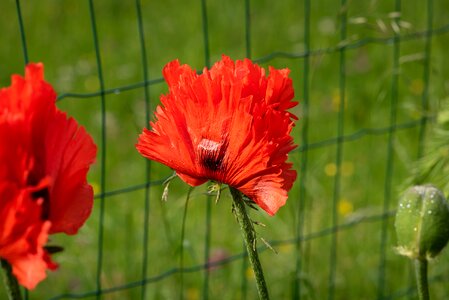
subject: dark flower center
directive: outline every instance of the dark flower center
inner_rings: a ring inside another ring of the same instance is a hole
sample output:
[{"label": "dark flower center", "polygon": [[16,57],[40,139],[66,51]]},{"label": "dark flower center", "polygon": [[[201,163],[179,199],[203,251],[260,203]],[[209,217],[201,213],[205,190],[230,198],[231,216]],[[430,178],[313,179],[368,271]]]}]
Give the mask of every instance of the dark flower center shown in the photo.
[{"label": "dark flower center", "polygon": [[218,142],[208,139],[203,138],[198,146],[199,156],[199,162],[201,166],[207,170],[212,172],[216,172],[220,171],[224,169],[224,159],[228,145],[226,141],[224,142]]},{"label": "dark flower center", "polygon": [[47,220],[49,219],[50,209],[50,200],[49,202],[50,196],[48,186],[33,192],[31,195],[34,200],[43,199],[42,208],[41,219],[43,220]]},{"label": "dark flower center", "polygon": [[31,194],[32,199],[36,201],[37,201],[42,198],[42,206],[41,219],[43,220],[47,220],[49,219],[50,211],[50,194],[48,185],[43,185],[39,182],[42,180],[42,176],[38,175],[36,171],[36,169],[29,174],[27,181],[27,185],[31,187],[38,187]]}]

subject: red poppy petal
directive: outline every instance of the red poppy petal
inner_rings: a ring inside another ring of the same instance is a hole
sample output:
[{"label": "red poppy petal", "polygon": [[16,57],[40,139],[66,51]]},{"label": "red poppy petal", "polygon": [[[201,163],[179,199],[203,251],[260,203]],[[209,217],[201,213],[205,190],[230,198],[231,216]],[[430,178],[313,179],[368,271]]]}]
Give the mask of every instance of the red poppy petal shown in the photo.
[{"label": "red poppy petal", "polygon": [[[191,124],[190,120],[193,113],[190,101],[186,100],[186,95],[193,100],[196,96],[191,89],[183,90],[179,83],[182,82],[189,82],[189,84],[197,79],[196,73],[187,66],[180,66],[178,61],[173,61],[164,68],[164,75],[167,81],[170,82],[170,89],[174,93],[160,99],[164,105],[157,108],[155,115],[157,122],[151,123],[152,131],[145,129],[139,137],[136,149],[144,156],[148,158],[162,163],[178,171],[183,174],[191,174],[192,178],[198,171],[196,165],[196,155],[193,147],[195,136],[191,135],[194,130],[195,124]],[[196,117],[200,117],[198,111]],[[178,96],[179,93],[184,96]]]},{"label": "red poppy petal", "polygon": [[31,192],[26,190],[20,190],[12,183],[3,182],[0,186],[1,201],[0,206],[0,217],[3,221],[0,227],[0,257],[7,260],[12,266],[13,273],[17,278],[20,284],[29,289],[33,288],[42,280],[46,277],[46,271],[48,265],[43,247],[47,241],[48,231],[50,226],[50,222],[45,222],[41,220],[41,202],[36,201],[30,197]]},{"label": "red poppy petal", "polygon": [[234,186],[239,190],[255,202],[270,215],[274,215],[280,207],[284,205],[287,199],[287,193],[291,188],[296,177],[296,172],[290,170],[282,173],[289,173],[287,174],[281,175],[281,173],[272,173],[264,175],[259,174],[245,182],[242,186]]},{"label": "red poppy petal", "polygon": [[178,171],[175,173],[185,182],[192,186],[198,186],[208,181],[208,179],[204,179],[193,177],[189,175],[181,173]]},{"label": "red poppy petal", "polygon": [[[187,143],[183,142],[182,133],[173,126],[168,128],[165,132],[163,127],[157,132],[146,130],[139,136],[138,142],[136,145],[137,150],[144,156],[162,163],[174,169],[186,172],[195,172],[194,167],[194,163],[192,159],[193,152]],[[169,153],[172,155],[165,155]],[[165,123],[163,120],[161,123]]]},{"label": "red poppy petal", "polygon": [[83,129],[78,127],[75,121],[67,118],[64,114],[58,111],[55,105],[56,95],[52,87],[43,80],[43,64],[31,64],[26,67],[25,78],[14,74],[10,87],[0,89],[0,145],[0,192],[0,257],[7,260],[12,266],[13,272],[20,284],[32,290],[45,276],[46,269],[56,269],[57,264],[53,263],[50,256],[44,249],[49,232],[58,232],[75,233],[90,213],[92,206],[92,189],[86,182],[86,173],[95,156],[96,148],[92,140]]},{"label": "red poppy petal", "polygon": [[86,180],[86,175],[89,169],[90,165],[94,162],[96,154],[96,147],[92,139],[86,132],[84,128],[79,126],[73,118],[68,119],[64,113],[56,112],[52,120],[49,120],[49,125],[45,140],[46,150],[46,173],[54,180],[50,189],[50,206],[49,219],[52,223],[50,233],[63,232],[70,234],[75,234],[84,223],[90,214],[92,209],[93,201],[93,190]]},{"label": "red poppy petal", "polygon": [[42,254],[39,253],[34,255],[30,254],[10,261],[12,268],[13,273],[21,285],[28,289],[34,289],[39,282],[46,278],[47,263],[42,258]]},{"label": "red poppy petal", "polygon": [[47,241],[48,232],[51,225],[47,220],[41,228],[33,228],[35,232],[33,237],[38,243],[36,250],[36,252],[29,252],[24,255],[16,257],[10,260],[12,267],[13,274],[15,275],[21,285],[22,285],[28,289],[34,289],[39,282],[46,278],[46,270],[50,267],[56,266],[51,260],[44,250],[43,247]]},{"label": "red poppy petal", "polygon": [[11,87],[3,88],[0,92],[0,96],[2,100],[3,109],[6,109],[9,113],[26,116],[30,119],[34,126],[40,127],[45,126],[45,122],[41,122],[40,117],[45,117],[46,111],[53,109],[56,98],[56,94],[52,87],[48,83],[43,80],[43,65],[39,63],[37,64],[28,64],[25,73],[25,78],[15,74],[11,78]]}]

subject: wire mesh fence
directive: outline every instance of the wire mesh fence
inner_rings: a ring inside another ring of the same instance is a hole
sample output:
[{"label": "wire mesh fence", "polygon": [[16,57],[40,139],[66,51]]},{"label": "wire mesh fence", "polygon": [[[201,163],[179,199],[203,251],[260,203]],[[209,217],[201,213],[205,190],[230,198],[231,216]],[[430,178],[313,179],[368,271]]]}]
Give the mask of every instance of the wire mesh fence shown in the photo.
[{"label": "wire mesh fence", "polygon": [[[395,299],[414,298],[415,290],[408,262],[394,253],[395,239],[392,229],[392,219],[401,184],[410,172],[410,164],[424,153],[429,130],[440,104],[448,95],[446,46],[449,41],[448,9],[442,1],[429,0],[418,3],[396,1],[278,1],[228,1],[224,3],[203,0],[197,1],[154,3],[150,1],[42,1],[38,4],[16,0],[4,5],[3,31],[11,43],[1,51],[3,87],[10,73],[19,73],[25,62],[44,61],[47,78],[59,92],[58,104],[91,132],[100,148],[97,163],[89,178],[96,191],[94,212],[83,230],[75,238],[55,237],[53,242],[64,245],[65,251],[57,259],[62,266],[35,290],[26,293],[27,299],[218,299],[253,299],[256,295],[243,246],[226,195],[216,206],[206,187],[190,191],[179,180],[172,183],[168,202],[161,202],[163,183],[172,173],[168,168],[143,160],[134,149],[138,133],[147,126],[160,94],[167,91],[159,72],[165,63],[177,58],[198,68],[209,66],[224,53],[236,58],[248,57],[264,66],[272,65],[291,69],[300,108],[295,112],[301,116],[294,131],[297,148],[290,157],[300,174],[286,204],[273,219],[254,211],[251,217],[267,225],[257,231],[275,249],[277,255],[263,243],[258,243],[273,299]],[[431,281],[435,297],[443,297],[449,274],[445,267],[446,255],[432,266]],[[189,207],[185,196],[190,193]]]}]

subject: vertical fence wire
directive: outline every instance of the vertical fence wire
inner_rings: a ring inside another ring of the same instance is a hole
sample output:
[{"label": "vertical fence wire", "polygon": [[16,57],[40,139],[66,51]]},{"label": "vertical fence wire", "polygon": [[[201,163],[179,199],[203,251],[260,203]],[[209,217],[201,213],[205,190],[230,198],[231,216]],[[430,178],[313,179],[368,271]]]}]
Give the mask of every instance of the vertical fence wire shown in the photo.
[{"label": "vertical fence wire", "polygon": [[16,9],[18,18],[19,28],[21,39],[23,55],[24,57],[24,61],[25,65],[29,63],[28,50],[27,45],[25,32],[24,27],[22,14],[21,9],[20,0],[16,0]]},{"label": "vertical fence wire", "polygon": [[[206,195],[206,200],[205,228],[204,262],[206,266],[203,272],[204,276],[202,290],[202,299],[207,300],[209,297],[209,285],[210,275],[208,263],[210,259],[210,252],[211,230],[211,211],[212,209],[211,204],[212,200],[210,195]],[[201,6],[202,26],[204,49],[205,66],[210,69],[210,48],[208,26],[208,20],[207,5],[206,0],[201,0]]]},{"label": "vertical fence wire", "polygon": [[425,39],[424,61],[423,76],[423,89],[421,101],[421,109],[424,115],[422,116],[421,120],[419,136],[418,153],[418,158],[422,157],[424,151],[425,137],[428,119],[429,111],[429,102],[428,98],[429,94],[430,74],[431,48],[432,37],[433,21],[433,0],[427,0],[427,33]]},{"label": "vertical fence wire", "polygon": [[245,0],[245,47],[246,57],[250,59],[251,59],[251,13],[250,0]]},{"label": "vertical fence wire", "polygon": [[[137,20],[142,68],[142,74],[144,83],[143,87],[144,91],[145,113],[145,126],[148,126],[150,119],[150,109],[151,111],[150,102],[149,87],[147,83],[149,79],[147,55],[144,30],[142,12],[141,0],[135,0]],[[147,275],[149,240],[149,225],[150,203],[150,186],[146,183],[144,191],[144,219],[143,226],[142,249],[142,259],[141,280],[143,281],[146,279]],[[150,182],[150,176],[151,160],[145,158],[145,183]],[[142,283],[141,290],[141,299],[144,300],[146,297],[146,291],[147,285]]]},{"label": "vertical fence wire", "polygon": [[205,64],[209,69],[210,65],[210,45],[209,41],[208,22],[207,5],[206,0],[201,0],[201,6],[202,26],[203,38],[204,46],[204,50]]},{"label": "vertical fence wire", "polygon": [[102,292],[102,286],[101,279],[103,264],[104,223],[105,207],[106,176],[106,113],[105,90],[101,57],[100,52],[99,41],[97,31],[97,27],[93,0],[89,0],[89,11],[94,44],[97,68],[99,84],[100,84],[101,110],[101,139],[100,143],[101,147],[100,166],[100,188],[101,192],[100,201],[98,243],[97,265],[96,278],[96,298],[100,300]]},{"label": "vertical fence wire", "polygon": [[[246,57],[250,59],[252,58],[251,55],[252,50],[251,47],[251,11],[250,0],[245,0],[245,15],[244,13],[245,21],[245,49]],[[246,275],[248,267],[249,267],[248,262],[248,257],[242,257],[241,274],[241,299],[243,300],[247,299],[248,285],[248,280]],[[242,241],[242,252],[246,254],[246,246],[244,241]]]},{"label": "vertical fence wire", "polygon": [[300,237],[304,235],[304,224],[306,201],[306,184],[307,176],[308,154],[307,146],[308,144],[308,126],[309,118],[308,114],[309,98],[309,76],[310,58],[309,54],[310,48],[310,0],[304,0],[304,53],[305,51],[302,81],[303,90],[302,109],[302,117],[301,144],[304,148],[301,154],[301,160],[299,174],[299,196],[297,216],[297,221],[296,236],[297,240],[296,247],[296,253],[297,257],[296,262],[296,267],[293,288],[292,299],[301,299],[301,283],[303,263],[303,257],[304,253],[303,248],[303,243]]},{"label": "vertical fence wire", "polygon": [[[387,153],[384,188],[384,192],[383,213],[387,213],[389,210],[391,200],[394,159],[394,146],[396,134],[397,113],[398,99],[398,81],[400,73],[400,64],[399,60],[400,56],[400,34],[399,30],[394,30],[393,49],[392,57],[393,63],[391,85],[390,121],[389,119],[390,129],[388,133]],[[379,251],[380,255],[378,271],[378,280],[377,299],[383,299],[385,294],[386,272],[386,264],[387,246],[389,218],[384,218],[381,223],[381,228],[380,247]],[[401,0],[395,0],[395,10],[396,14],[392,21],[396,23],[396,28],[400,28],[398,25],[400,21],[401,7]]]},{"label": "vertical fence wire", "polygon": [[[341,168],[343,153],[344,120],[345,113],[346,91],[346,47],[343,45],[346,44],[347,26],[347,19],[348,9],[346,0],[341,0],[340,15],[340,42],[342,45],[339,51],[339,97],[340,101],[338,110],[337,131],[337,141],[335,165],[336,165],[337,173],[335,174],[332,204],[332,227],[335,228],[338,226],[338,203],[340,198],[341,188]],[[328,299],[330,300],[334,299],[335,293],[335,280],[337,260],[337,253],[338,231],[334,229],[332,236],[330,251],[330,263],[328,285]]]},{"label": "vertical fence wire", "polygon": [[[24,64],[27,65],[29,61],[28,55],[28,51],[24,26],[23,18],[22,16],[20,0],[16,0],[16,10],[18,18],[19,32],[20,32],[22,48],[23,56],[24,60]],[[24,288],[23,287],[24,295],[24,300],[28,300],[29,296],[28,290]]]}]

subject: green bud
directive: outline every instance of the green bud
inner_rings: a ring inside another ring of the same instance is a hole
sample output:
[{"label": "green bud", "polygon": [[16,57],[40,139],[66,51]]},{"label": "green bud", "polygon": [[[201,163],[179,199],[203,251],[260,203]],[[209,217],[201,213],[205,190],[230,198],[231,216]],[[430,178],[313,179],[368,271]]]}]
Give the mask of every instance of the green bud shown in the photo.
[{"label": "green bud", "polygon": [[399,206],[396,214],[395,227],[398,241],[398,245],[397,249],[399,254],[407,256],[413,259],[427,259],[432,258],[439,254],[448,242],[449,236],[449,206],[442,192],[430,184],[422,186],[415,186],[407,190],[399,202]]}]

